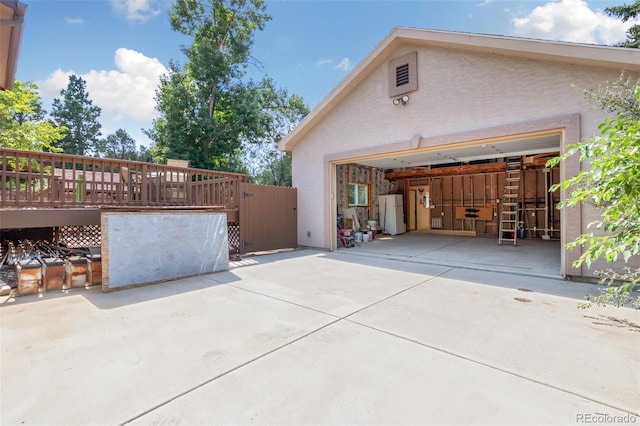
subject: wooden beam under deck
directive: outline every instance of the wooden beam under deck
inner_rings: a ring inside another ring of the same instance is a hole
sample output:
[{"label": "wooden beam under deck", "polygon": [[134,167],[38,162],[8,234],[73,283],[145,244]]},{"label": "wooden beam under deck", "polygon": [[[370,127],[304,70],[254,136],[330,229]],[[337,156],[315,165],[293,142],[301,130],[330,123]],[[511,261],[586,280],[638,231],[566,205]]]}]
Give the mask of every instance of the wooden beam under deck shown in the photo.
[{"label": "wooden beam under deck", "polygon": [[4,209],[0,210],[0,229],[18,229],[48,227],[54,227],[72,225],[100,225],[100,209],[96,208],[85,208],[83,209]]},{"label": "wooden beam under deck", "polygon": [[32,209],[0,209],[0,229],[18,229],[52,227],[66,226],[97,225],[101,225],[101,211],[119,211],[126,212],[147,211],[151,210],[156,211],[191,211],[196,210],[205,211],[209,211],[217,213],[226,213],[228,222],[238,222],[238,214],[237,210],[233,210],[211,207],[183,207],[161,208],[156,207],[142,208],[52,208],[48,209],[44,208]]}]

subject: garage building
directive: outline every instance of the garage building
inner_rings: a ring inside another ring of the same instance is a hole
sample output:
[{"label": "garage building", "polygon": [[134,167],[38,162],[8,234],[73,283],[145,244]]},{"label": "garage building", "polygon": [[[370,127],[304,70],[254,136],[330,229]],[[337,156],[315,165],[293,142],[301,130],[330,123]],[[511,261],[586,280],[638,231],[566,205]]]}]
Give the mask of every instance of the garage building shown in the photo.
[{"label": "garage building", "polygon": [[561,277],[592,276],[592,270],[572,268],[572,262],[580,256],[580,250],[567,251],[564,245],[585,231],[598,212],[586,206],[556,210],[565,193],[549,193],[549,187],[584,168],[574,157],[553,170],[545,167],[546,160],[565,151],[567,146],[598,133],[597,127],[607,115],[586,101],[582,90],[591,90],[608,81],[617,80],[622,73],[633,78],[640,77],[640,50],[625,48],[407,28],[396,28],[279,144],[279,148],[293,155],[293,185],[298,188],[298,245],[335,250],[337,246],[336,230],[348,219],[363,225],[374,219],[383,228],[380,202],[389,194],[401,194],[401,213],[407,232],[421,231],[426,238],[437,233],[484,236],[488,244],[517,244],[517,235],[561,244]]}]

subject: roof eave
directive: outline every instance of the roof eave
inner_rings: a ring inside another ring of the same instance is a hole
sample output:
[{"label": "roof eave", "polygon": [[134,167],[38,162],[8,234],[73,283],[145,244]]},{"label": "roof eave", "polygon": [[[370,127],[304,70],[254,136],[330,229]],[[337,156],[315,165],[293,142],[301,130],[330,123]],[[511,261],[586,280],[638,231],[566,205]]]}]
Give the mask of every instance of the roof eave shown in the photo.
[{"label": "roof eave", "polygon": [[8,7],[13,10],[13,15],[12,19],[6,20],[0,20],[0,29],[9,28],[8,35],[8,49],[2,59],[5,64],[4,77],[3,81],[0,81],[0,90],[12,90],[17,68],[18,58],[22,40],[24,20],[26,13],[27,5],[18,1],[12,0],[0,0],[0,5]]}]

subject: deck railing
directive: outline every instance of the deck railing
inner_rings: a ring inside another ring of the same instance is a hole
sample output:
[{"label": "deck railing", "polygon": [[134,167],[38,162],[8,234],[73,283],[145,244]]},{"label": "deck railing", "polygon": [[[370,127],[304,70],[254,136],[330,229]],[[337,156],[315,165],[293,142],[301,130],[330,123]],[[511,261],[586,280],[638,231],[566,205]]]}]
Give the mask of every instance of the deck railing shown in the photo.
[{"label": "deck railing", "polygon": [[238,209],[238,183],[247,181],[248,175],[199,169],[169,166],[150,163],[8,149],[0,147],[0,207],[33,207],[37,208],[103,206],[141,207],[192,206],[213,206],[231,210]]}]

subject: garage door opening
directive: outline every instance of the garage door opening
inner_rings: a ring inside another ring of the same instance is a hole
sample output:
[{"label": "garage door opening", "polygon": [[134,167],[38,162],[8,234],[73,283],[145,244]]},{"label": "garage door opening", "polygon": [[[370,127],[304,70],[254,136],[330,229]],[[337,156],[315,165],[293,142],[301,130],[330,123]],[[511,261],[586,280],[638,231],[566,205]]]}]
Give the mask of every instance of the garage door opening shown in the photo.
[{"label": "garage door opening", "polygon": [[[560,201],[559,191],[549,192],[550,187],[561,180],[560,168],[546,168],[546,162],[559,153],[561,134],[555,133],[489,143],[476,144],[384,157],[352,159],[350,163],[336,164],[336,201],[335,206],[337,225],[359,223],[360,229],[353,229],[370,235],[363,240],[373,241],[371,226],[372,220],[378,236],[376,247],[386,242],[391,252],[372,246],[357,248],[360,252],[379,250],[386,255],[422,256],[435,261],[444,256],[448,261],[457,256],[459,261],[469,264],[484,264],[488,267],[510,264],[532,273],[537,269],[540,275],[561,276],[561,216],[557,206]],[[400,195],[405,233],[390,232],[382,221],[383,215],[378,201],[388,194]],[[348,194],[341,194],[341,187],[359,185],[368,188],[367,204],[350,205]],[[507,173],[507,162],[516,158],[520,164],[515,183],[514,174]],[[518,245],[518,250],[507,247],[496,248],[504,242],[499,236],[506,237],[507,245]],[[506,204],[512,204],[512,217],[503,214]],[[505,235],[506,223],[509,218],[511,234]],[[459,251],[443,250],[449,245]],[[490,251],[479,247],[497,247]],[[471,243],[468,238],[478,238]]]}]

